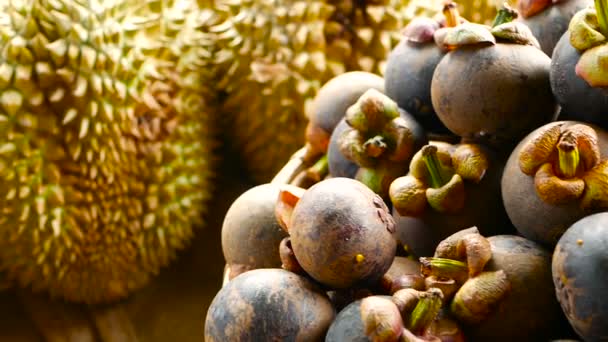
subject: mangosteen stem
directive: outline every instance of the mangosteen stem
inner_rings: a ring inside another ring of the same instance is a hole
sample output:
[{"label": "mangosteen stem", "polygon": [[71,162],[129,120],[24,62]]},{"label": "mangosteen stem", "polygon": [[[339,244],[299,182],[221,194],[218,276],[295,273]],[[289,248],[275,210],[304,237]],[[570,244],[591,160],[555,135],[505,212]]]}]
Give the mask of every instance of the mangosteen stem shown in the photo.
[{"label": "mangosteen stem", "polygon": [[598,22],[600,28],[600,32],[606,37],[608,37],[608,0],[595,0],[595,6],[597,14]]},{"label": "mangosteen stem", "polygon": [[558,146],[559,170],[562,177],[567,178],[571,178],[575,176],[577,171],[580,160],[579,151],[576,145],[563,144],[559,144]]},{"label": "mangosteen stem", "polygon": [[496,16],[492,25],[492,27],[495,27],[502,24],[508,23],[514,20],[518,17],[518,12],[514,9],[510,7],[507,3],[504,3],[502,8],[498,10],[498,12]]},{"label": "mangosteen stem", "polygon": [[455,27],[459,25],[460,19],[459,10],[458,12],[457,4],[452,1],[450,1],[445,3],[442,12],[446,19],[446,27]]},{"label": "mangosteen stem", "polygon": [[421,264],[421,274],[426,277],[430,276],[434,276],[445,279],[452,279],[461,284],[465,282],[468,278],[468,268],[467,264],[461,261],[443,258],[431,257],[421,257],[419,260]]},{"label": "mangosteen stem", "polygon": [[377,135],[372,138],[368,139],[363,145],[366,154],[371,157],[376,158],[380,157],[388,148],[388,146],[384,137],[380,135]]},{"label": "mangosteen stem", "polygon": [[307,170],[307,173],[308,177],[312,179],[313,181],[318,182],[325,177],[328,173],[328,159],[327,154],[324,154],[317,162]]},{"label": "mangosteen stem", "polygon": [[447,184],[450,178],[444,176],[446,173],[437,157],[437,147],[433,145],[426,145],[421,149],[422,158],[425,164],[430,176],[430,182],[432,188],[439,188]]},{"label": "mangosteen stem", "polygon": [[415,334],[419,334],[426,330],[437,316],[442,306],[442,302],[443,296],[441,290],[436,288],[432,288],[422,294],[415,307],[410,315],[406,325],[411,332]]}]

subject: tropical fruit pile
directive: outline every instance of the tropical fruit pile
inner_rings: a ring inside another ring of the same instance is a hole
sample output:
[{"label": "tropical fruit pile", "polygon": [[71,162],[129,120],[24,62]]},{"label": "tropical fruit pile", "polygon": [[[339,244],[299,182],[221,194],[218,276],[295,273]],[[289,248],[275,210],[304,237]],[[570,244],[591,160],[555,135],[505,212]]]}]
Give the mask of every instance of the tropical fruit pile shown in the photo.
[{"label": "tropical fruit pile", "polygon": [[608,300],[604,294],[608,281],[608,122],[604,116],[608,111],[608,0],[572,1],[519,1],[512,7],[504,3],[490,24],[476,23],[461,16],[457,4],[447,1],[438,15],[415,18],[405,27],[401,41],[389,52],[383,77],[364,71],[346,72],[331,78],[314,94],[304,144],[272,181],[253,187],[237,198],[227,212],[222,229],[222,246],[226,263],[226,281],[206,312],[205,341],[305,340],[310,341],[608,341]]}]

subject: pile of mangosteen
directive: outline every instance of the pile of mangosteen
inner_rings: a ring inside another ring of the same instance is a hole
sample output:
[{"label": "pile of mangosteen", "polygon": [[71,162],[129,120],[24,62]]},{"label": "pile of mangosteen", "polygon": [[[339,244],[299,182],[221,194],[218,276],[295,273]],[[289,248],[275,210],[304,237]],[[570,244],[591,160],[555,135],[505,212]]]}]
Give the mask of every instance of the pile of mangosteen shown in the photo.
[{"label": "pile of mangosteen", "polygon": [[608,0],[519,0],[514,7],[504,4],[491,26],[474,23],[460,17],[456,4],[449,0],[436,18],[416,18],[402,32],[402,42],[389,54],[384,77],[360,71],[344,73],[327,82],[315,96],[306,133],[306,144],[273,182],[251,188],[235,200],[226,215],[222,229],[222,246],[227,265],[225,282],[207,311],[204,332],[205,341],[337,341],[608,341]]}]

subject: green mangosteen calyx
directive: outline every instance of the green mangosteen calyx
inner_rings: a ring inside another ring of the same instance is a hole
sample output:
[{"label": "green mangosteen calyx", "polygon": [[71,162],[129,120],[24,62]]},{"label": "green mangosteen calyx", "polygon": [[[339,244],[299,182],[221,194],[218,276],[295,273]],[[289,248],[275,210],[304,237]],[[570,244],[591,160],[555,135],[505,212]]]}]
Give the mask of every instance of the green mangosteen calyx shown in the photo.
[{"label": "green mangosteen calyx", "polygon": [[401,117],[397,103],[392,100],[387,96],[374,89],[370,89],[361,96],[356,103],[347,110],[345,120],[349,127],[341,135],[338,143],[340,150],[346,158],[361,166],[355,177],[377,193],[381,193],[393,179],[404,172],[408,161],[414,153],[415,138],[412,130],[405,119]]},{"label": "green mangosteen calyx", "polygon": [[510,291],[511,285],[507,276],[502,269],[497,271],[489,271],[483,272],[475,277],[468,279],[456,293],[450,305],[450,311],[452,315],[462,322],[469,324],[477,324],[481,322],[491,314],[502,300],[503,300]]},{"label": "green mangosteen calyx", "polygon": [[571,45],[582,53],[580,58],[576,65],[575,70],[576,74],[583,79],[592,87],[608,87],[608,1],[604,0],[595,0],[595,8],[590,7],[577,12],[573,17],[569,25],[570,41]]},{"label": "green mangosteen calyx", "polygon": [[415,154],[411,161],[408,175],[397,178],[391,184],[389,190],[389,196],[395,208],[401,215],[412,216],[418,216],[423,214],[428,204],[433,210],[442,213],[457,213],[465,206],[465,181],[479,183],[484,176],[489,166],[489,160],[487,154],[476,144],[465,144],[453,145],[445,143],[436,143],[431,145],[427,145]]},{"label": "green mangosteen calyx", "polygon": [[514,21],[518,16],[517,12],[506,4],[497,13],[492,27],[485,25],[474,23],[465,23],[452,28],[447,28],[443,35],[436,34],[435,39],[436,43],[442,48],[453,49],[463,46],[474,45],[493,45],[499,42],[526,45],[531,45],[540,48],[540,44],[526,25],[518,21]]},{"label": "green mangosteen calyx", "polygon": [[600,152],[597,134],[593,128],[583,124],[577,124],[564,128],[562,124],[557,124],[541,130],[521,149],[519,156],[519,167],[523,173],[534,177],[534,182],[537,195],[548,204],[558,205],[579,201],[581,208],[589,210],[604,209],[608,208],[608,160],[600,160]]},{"label": "green mangosteen calyx", "polygon": [[552,0],[519,0],[516,5],[518,13],[524,17],[524,18],[528,18],[533,16],[543,11],[554,3]]}]

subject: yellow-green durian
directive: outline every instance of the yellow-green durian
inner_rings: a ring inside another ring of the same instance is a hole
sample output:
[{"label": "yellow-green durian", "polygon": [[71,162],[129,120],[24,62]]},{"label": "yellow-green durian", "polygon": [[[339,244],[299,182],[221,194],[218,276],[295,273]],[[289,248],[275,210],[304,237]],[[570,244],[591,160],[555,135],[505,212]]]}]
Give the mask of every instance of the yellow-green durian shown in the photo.
[{"label": "yellow-green durian", "polygon": [[0,3],[0,270],[15,284],[71,301],[89,303],[99,303],[117,300],[142,287],[188,243],[195,227],[201,224],[210,193],[214,155],[213,129],[206,96],[204,74],[200,72],[208,38],[202,29],[205,14],[196,10],[191,1],[137,0],[8,0]]},{"label": "yellow-green durian", "polygon": [[[441,10],[443,1],[438,0],[229,0],[215,0],[214,5],[221,21],[210,29],[215,36],[217,52],[214,56],[216,79],[214,84],[224,97],[221,108],[225,119],[225,130],[229,143],[242,159],[252,178],[261,183],[270,180],[292,154],[304,144],[304,131],[307,123],[306,110],[319,88],[331,78],[346,71],[361,70],[382,75],[386,58],[391,49],[399,42],[401,29],[415,16],[432,16]],[[472,8],[496,10],[489,5],[489,0],[474,1],[485,6]]]}]

